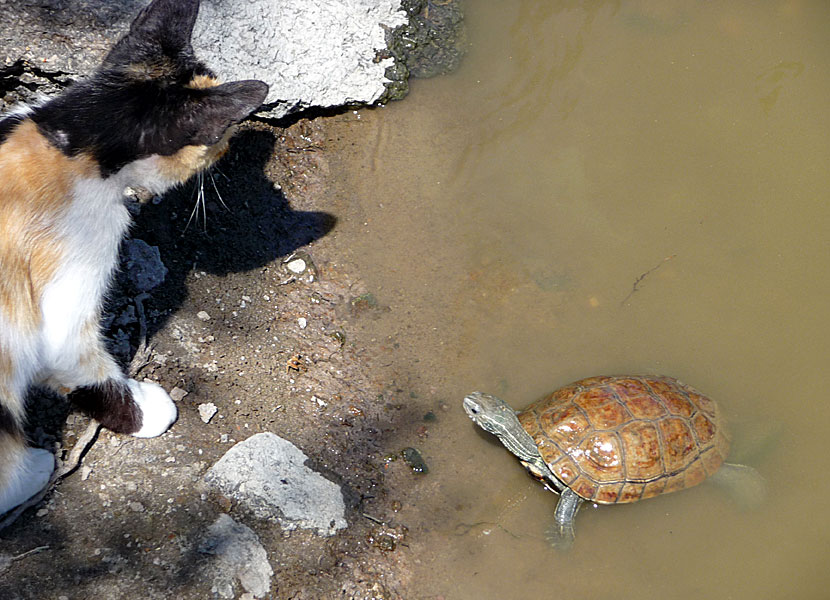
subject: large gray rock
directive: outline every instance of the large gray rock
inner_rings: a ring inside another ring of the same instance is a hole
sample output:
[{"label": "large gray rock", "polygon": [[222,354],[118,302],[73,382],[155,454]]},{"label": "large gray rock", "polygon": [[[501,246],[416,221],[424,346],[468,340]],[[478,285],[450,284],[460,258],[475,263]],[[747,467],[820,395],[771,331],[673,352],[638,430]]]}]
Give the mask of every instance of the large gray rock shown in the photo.
[{"label": "large gray rock", "polygon": [[[385,70],[395,62],[386,52],[386,31],[407,23],[407,14],[400,9],[401,0],[203,0],[193,39],[194,48],[224,80],[261,78],[271,86],[264,113],[275,118],[307,107],[330,107],[358,103],[373,103],[385,93]],[[18,77],[25,67],[24,93],[33,86],[43,87],[47,92],[53,91],[51,84],[91,73],[147,0],[20,0],[1,0],[0,41],[4,56],[0,68],[0,84],[4,76]]]},{"label": "large gray rock", "polygon": [[205,475],[205,481],[226,496],[235,500],[261,518],[275,520],[285,529],[295,529],[299,527],[315,530],[319,535],[333,535],[338,530],[346,527],[344,499],[340,487],[306,466],[307,456],[290,442],[269,432],[256,434],[232,447]]},{"label": "large gray rock", "polygon": [[203,0],[193,37],[194,49],[225,80],[248,78],[262,79],[271,86],[266,102],[272,104],[268,115],[277,117],[309,107],[332,107],[357,103],[373,103],[385,93],[385,70],[395,62],[393,58],[381,58],[379,53],[386,48],[386,30],[406,24],[408,15],[400,9],[400,0],[329,0],[325,2],[286,0],[250,0],[231,2],[224,0]]},{"label": "large gray rock", "polygon": [[236,579],[244,590],[255,598],[261,598],[270,592],[270,582],[273,572],[265,550],[256,534],[248,527],[235,521],[226,514],[221,514],[209,528],[199,547],[199,552],[212,556],[205,574],[213,580],[212,592],[221,598],[228,599],[235,598],[234,588]]}]

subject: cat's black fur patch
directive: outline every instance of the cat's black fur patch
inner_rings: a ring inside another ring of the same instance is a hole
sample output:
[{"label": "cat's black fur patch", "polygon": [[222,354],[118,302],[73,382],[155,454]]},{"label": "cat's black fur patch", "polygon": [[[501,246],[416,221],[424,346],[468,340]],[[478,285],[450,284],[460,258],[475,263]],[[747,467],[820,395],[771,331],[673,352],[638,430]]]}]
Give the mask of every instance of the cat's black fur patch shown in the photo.
[{"label": "cat's black fur patch", "polygon": [[13,436],[21,436],[21,431],[20,426],[14,415],[2,404],[0,404],[0,433],[9,434]]},{"label": "cat's black fur patch", "polygon": [[119,433],[133,433],[139,430],[142,424],[142,416],[140,410],[134,401],[132,393],[126,382],[118,381],[111,379],[101,383],[76,389],[69,395],[69,399],[90,416],[112,431]]},{"label": "cat's black fur patch", "polygon": [[0,120],[0,144],[2,144],[18,124],[24,120],[24,116],[20,115],[11,115]]},{"label": "cat's black fur patch", "polygon": [[99,164],[105,178],[132,161],[155,154],[171,156],[186,145],[210,145],[219,141],[229,126],[244,119],[264,101],[269,86],[259,81],[239,81],[202,89],[187,88],[194,76],[212,74],[194,55],[190,39],[199,4],[197,0],[156,0],[139,14],[127,35],[118,42],[92,77],[72,86],[61,96],[35,109],[32,118],[46,137],[64,153],[71,156],[83,152],[91,153]]}]

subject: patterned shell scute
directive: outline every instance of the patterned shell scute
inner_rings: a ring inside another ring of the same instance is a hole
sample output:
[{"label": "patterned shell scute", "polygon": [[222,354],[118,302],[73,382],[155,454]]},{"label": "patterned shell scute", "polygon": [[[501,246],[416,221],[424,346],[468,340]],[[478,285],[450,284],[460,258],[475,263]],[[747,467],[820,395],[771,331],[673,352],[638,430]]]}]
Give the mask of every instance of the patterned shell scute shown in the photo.
[{"label": "patterned shell scute", "polygon": [[696,485],[719,469],[728,452],[729,445],[717,404],[694,389],[670,377],[602,376],[581,380],[558,390],[519,413],[519,421],[536,443],[543,458],[557,478],[583,498],[601,504],[627,503]]}]

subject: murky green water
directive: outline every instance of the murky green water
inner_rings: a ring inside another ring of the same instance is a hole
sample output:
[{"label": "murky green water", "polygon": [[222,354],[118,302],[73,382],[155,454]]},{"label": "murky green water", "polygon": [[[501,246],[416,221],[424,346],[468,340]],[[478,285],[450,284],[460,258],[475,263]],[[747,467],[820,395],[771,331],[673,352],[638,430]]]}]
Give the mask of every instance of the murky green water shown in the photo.
[{"label": "murky green water", "polygon": [[[418,598],[475,598],[830,598],[829,454],[827,450],[830,266],[830,3],[821,0],[713,3],[691,2],[560,2],[552,0],[467,0],[469,54],[461,70],[449,77],[416,83],[408,100],[354,119],[372,144],[342,165],[349,204],[358,206],[339,226],[378,299],[391,308],[376,326],[400,346],[399,357],[431,393],[417,400],[425,411],[447,402],[427,441],[418,441],[432,469],[397,517],[412,529],[410,552],[419,555]],[[498,393],[520,409],[544,393],[583,376],[628,372],[672,374],[722,401],[739,443],[738,452],[764,475],[772,491],[757,510],[746,510],[713,484],[623,507],[583,508],[576,521],[577,544],[567,556],[549,549],[543,537],[557,499],[537,485],[505,450],[474,429],[460,408],[461,397],[475,388]]]}]

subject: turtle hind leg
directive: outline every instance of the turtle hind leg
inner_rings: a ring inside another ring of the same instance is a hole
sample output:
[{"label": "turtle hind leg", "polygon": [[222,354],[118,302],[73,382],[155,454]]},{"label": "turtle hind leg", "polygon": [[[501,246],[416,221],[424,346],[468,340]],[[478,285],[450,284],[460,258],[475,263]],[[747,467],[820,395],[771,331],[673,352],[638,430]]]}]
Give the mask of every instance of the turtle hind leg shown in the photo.
[{"label": "turtle hind leg", "polygon": [[730,463],[723,463],[718,471],[710,477],[713,483],[725,490],[737,506],[744,510],[751,510],[756,509],[764,503],[768,494],[768,486],[762,475],[755,469],[745,465]]},{"label": "turtle hind leg", "polygon": [[564,488],[560,496],[554,515],[554,524],[549,527],[546,532],[546,538],[554,549],[564,552],[570,550],[573,545],[575,536],[573,523],[576,514],[582,502],[581,498],[574,492],[568,488]]}]

